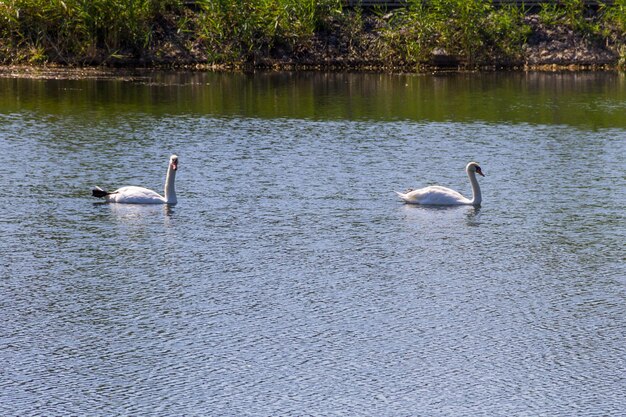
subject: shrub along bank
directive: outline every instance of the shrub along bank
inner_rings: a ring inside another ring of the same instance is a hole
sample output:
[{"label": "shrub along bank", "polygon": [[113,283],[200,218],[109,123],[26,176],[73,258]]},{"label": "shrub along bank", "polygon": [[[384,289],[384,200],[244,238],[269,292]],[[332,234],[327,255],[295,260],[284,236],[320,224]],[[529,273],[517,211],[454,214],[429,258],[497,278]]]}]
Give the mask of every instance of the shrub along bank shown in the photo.
[{"label": "shrub along bank", "polygon": [[582,0],[562,0],[558,3],[547,3],[533,10],[518,6],[494,7],[491,2],[482,0],[412,0],[403,8],[389,10],[382,8],[346,8],[342,0],[7,0],[0,2],[0,62],[6,64],[40,64],[132,66],[204,66],[262,68],[387,69],[419,70],[435,66],[450,66],[463,68],[540,66],[545,65],[626,66],[626,0],[617,0],[588,9]]}]

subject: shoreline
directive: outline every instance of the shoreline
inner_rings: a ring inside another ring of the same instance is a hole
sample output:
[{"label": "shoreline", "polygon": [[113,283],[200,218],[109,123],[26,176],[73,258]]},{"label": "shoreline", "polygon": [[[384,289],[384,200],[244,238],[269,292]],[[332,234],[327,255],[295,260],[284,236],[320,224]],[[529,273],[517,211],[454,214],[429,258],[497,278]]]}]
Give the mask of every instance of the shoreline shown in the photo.
[{"label": "shoreline", "polygon": [[112,79],[126,81],[134,81],[154,72],[174,72],[178,71],[201,72],[269,73],[274,72],[318,72],[341,73],[412,74],[446,74],[514,72],[572,73],[577,72],[625,72],[620,67],[608,65],[592,65],[570,64],[566,65],[548,64],[506,68],[476,68],[472,69],[431,66],[420,71],[400,68],[389,69],[375,66],[335,66],[282,64],[278,63],[272,66],[250,67],[245,68],[215,65],[174,65],[109,67],[111,66],[87,66],[79,67],[54,64],[36,65],[0,65],[0,78],[10,78],[59,80]]},{"label": "shoreline", "polygon": [[[235,38],[226,38],[218,42],[206,40],[200,33],[200,15],[186,8],[177,14],[158,15],[153,23],[148,42],[139,47],[130,44],[113,50],[105,45],[93,44],[80,52],[73,51],[69,46],[61,47],[63,39],[51,40],[48,35],[36,51],[31,44],[16,43],[12,49],[0,37],[0,76],[41,77],[39,76],[90,78],[128,71],[148,70],[231,71],[239,72],[278,71],[369,72],[384,73],[409,73],[503,71],[613,71],[626,70],[626,38],[619,27],[609,25],[596,15],[585,15],[581,10],[579,17],[566,19],[559,9],[548,13],[522,13],[519,9],[503,12],[506,20],[494,29],[474,28],[471,36],[445,41],[446,36],[458,37],[458,31],[481,21],[485,26],[500,15],[494,10],[471,21],[453,21],[453,29],[441,27],[424,34],[422,26],[431,15],[422,15],[407,9],[398,9],[383,15],[354,9],[326,17],[322,28],[292,39],[288,37],[249,39],[247,52],[232,52],[233,42],[241,42]],[[181,30],[181,18],[188,25]],[[439,17],[444,23],[449,16]]]}]

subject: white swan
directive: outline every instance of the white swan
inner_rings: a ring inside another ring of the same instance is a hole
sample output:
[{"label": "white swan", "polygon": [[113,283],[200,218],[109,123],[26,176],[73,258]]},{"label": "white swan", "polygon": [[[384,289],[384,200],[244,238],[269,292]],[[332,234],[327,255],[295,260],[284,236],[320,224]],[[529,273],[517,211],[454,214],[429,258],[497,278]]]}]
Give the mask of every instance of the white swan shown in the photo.
[{"label": "white swan", "polygon": [[169,160],[164,189],[164,197],[153,191],[146,188],[134,186],[129,186],[123,187],[111,192],[108,192],[97,186],[92,190],[92,196],[102,198],[111,203],[142,204],[164,204],[175,205],[177,201],[175,190],[175,178],[178,167],[178,156],[172,155]]},{"label": "white swan", "polygon": [[484,177],[480,166],[475,162],[469,162],[466,167],[465,170],[470,180],[473,196],[471,200],[463,196],[457,191],[445,187],[437,186],[431,186],[415,190],[409,190],[405,193],[395,192],[407,203],[425,205],[442,205],[446,206],[455,205],[480,205],[482,200],[481,191],[476,177],[476,173]]}]

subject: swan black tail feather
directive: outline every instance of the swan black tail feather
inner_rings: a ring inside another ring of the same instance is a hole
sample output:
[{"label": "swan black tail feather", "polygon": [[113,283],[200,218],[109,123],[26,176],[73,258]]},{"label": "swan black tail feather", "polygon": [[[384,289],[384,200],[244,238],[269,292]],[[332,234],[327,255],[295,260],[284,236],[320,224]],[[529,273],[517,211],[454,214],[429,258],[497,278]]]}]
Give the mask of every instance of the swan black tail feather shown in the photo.
[{"label": "swan black tail feather", "polygon": [[110,193],[97,186],[96,187],[92,189],[92,196],[95,197],[101,198],[104,197]]}]

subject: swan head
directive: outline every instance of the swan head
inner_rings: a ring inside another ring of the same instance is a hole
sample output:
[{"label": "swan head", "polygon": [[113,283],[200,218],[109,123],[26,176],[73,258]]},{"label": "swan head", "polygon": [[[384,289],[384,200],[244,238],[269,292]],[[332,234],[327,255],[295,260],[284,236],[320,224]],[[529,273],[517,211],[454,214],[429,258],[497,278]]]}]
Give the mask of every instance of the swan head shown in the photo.
[{"label": "swan head", "polygon": [[485,176],[483,173],[481,168],[477,162],[471,162],[466,166],[466,170],[468,173],[476,173],[484,177]]},{"label": "swan head", "polygon": [[172,155],[170,158],[169,163],[169,167],[174,171],[176,171],[178,167],[178,156],[176,155]]}]

